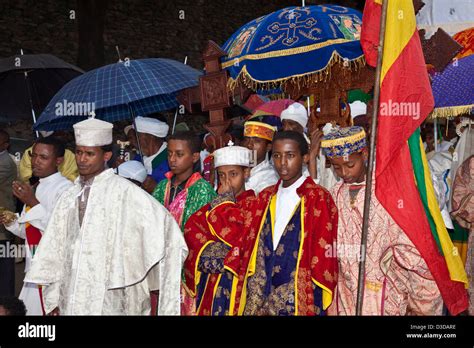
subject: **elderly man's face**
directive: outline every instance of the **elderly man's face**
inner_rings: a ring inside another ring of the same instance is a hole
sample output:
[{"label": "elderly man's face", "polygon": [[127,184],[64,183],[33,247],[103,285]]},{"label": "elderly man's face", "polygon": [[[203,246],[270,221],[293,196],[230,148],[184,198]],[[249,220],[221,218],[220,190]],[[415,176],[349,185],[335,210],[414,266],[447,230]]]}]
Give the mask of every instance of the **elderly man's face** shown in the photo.
[{"label": "elderly man's face", "polygon": [[282,127],[284,131],[294,131],[298,132],[302,134],[304,133],[304,129],[302,125],[295,121],[294,120],[284,119],[282,122]]},{"label": "elderly man's face", "polygon": [[140,133],[139,131],[138,136],[141,148],[141,152],[142,151],[144,156],[149,156],[153,155],[150,150],[149,147],[149,143],[150,135],[145,133]]},{"label": "elderly man's face", "polygon": [[141,132],[138,133],[140,145],[144,156],[152,156],[158,151],[164,140],[164,139],[156,137],[150,134],[144,133],[139,133]]}]

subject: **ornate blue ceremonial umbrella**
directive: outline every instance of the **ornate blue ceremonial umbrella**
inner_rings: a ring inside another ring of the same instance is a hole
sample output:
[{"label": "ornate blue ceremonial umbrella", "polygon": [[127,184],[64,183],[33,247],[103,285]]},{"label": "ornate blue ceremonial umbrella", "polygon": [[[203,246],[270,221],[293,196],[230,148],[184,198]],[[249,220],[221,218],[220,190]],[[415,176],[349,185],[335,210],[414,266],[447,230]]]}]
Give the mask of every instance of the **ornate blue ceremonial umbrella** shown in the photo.
[{"label": "ornate blue ceremonial umbrella", "polygon": [[442,117],[453,117],[474,113],[474,55],[470,55],[454,61],[441,72],[434,75],[432,82],[432,87],[435,104],[434,110],[431,115],[433,118]]},{"label": "ornate blue ceremonial umbrella", "polygon": [[359,42],[362,22],[362,13],[353,9],[335,5],[319,5],[302,7],[289,7],[258,18],[244,25],[231,36],[223,46],[228,55],[222,58],[222,67],[230,72],[229,86],[232,90],[239,82],[254,90],[260,89],[281,88],[289,81],[306,85],[329,78],[331,65],[338,63],[348,68],[357,67],[365,63],[362,50]]}]

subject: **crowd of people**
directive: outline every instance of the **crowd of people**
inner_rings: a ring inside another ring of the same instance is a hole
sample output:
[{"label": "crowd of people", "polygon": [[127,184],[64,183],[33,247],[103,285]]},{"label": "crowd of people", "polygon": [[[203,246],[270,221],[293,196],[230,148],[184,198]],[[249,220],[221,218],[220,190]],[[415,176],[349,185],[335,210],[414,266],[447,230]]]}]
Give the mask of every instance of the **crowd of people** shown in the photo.
[{"label": "crowd of people", "polygon": [[[302,104],[294,102],[278,116],[282,125],[280,129],[261,120],[244,122],[243,133],[219,149],[192,131],[170,133],[168,124],[153,117],[138,117],[122,131],[127,139],[127,156],[114,154],[113,124],[94,118],[74,124],[75,147],[68,150],[58,134],[43,133],[24,154],[18,168],[8,152],[10,140],[7,130],[0,130],[0,242],[7,251],[14,235],[25,241],[25,277],[19,297],[29,315],[356,315],[363,212],[366,187],[368,152],[367,124],[341,127],[332,124],[308,130],[308,112]],[[361,315],[446,315],[442,296],[425,260],[409,238],[372,193],[370,211]],[[463,313],[474,314],[473,271],[474,165],[470,120],[458,127],[459,134],[433,148],[428,135],[425,143],[439,206],[448,231],[468,235],[468,242],[458,246],[471,282],[466,292],[470,304]],[[0,261],[0,314],[21,314],[14,292],[15,258],[4,254]],[[19,201],[22,209],[16,212],[15,201]]]}]

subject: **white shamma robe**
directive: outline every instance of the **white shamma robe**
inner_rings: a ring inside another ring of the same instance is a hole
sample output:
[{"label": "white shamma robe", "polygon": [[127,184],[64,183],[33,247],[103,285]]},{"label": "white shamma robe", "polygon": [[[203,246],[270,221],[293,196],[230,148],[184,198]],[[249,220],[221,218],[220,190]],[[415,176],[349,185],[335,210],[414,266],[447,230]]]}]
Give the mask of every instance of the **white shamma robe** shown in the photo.
[{"label": "white shamma robe", "polygon": [[[32,246],[28,244],[28,239],[26,235],[26,224],[30,224],[38,229],[42,234],[47,224],[54,208],[62,193],[74,184],[58,172],[47,177],[39,179],[39,183],[35,192],[35,196],[40,203],[27,211],[25,205],[21,214],[17,220],[5,228],[25,241],[25,249],[26,253],[25,262],[25,273],[29,271],[32,257]],[[24,303],[27,311],[27,315],[43,315],[39,290],[37,284],[24,283],[19,297]]]},{"label": "white shamma robe", "polygon": [[114,174],[111,168],[95,177],[89,192],[87,206],[81,228],[78,216],[78,201],[81,197],[81,186],[77,178],[74,186],[63,194],[55,208],[33,260],[30,271],[26,275],[25,281],[45,286],[43,292],[44,307],[47,314],[58,306],[61,315],[150,315],[150,291],[159,290],[158,315],[180,315],[180,292],[181,270],[188,251],[181,231],[174,219],[162,205],[140,188],[127,180]]}]

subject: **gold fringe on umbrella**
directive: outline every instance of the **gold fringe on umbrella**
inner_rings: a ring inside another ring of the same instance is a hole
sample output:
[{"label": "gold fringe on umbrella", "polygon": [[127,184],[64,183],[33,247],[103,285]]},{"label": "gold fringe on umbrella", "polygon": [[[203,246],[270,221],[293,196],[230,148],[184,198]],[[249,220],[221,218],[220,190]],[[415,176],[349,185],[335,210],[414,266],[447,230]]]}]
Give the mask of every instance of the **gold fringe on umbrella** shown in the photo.
[{"label": "gold fringe on umbrella", "polygon": [[470,104],[472,105],[467,105],[457,106],[447,107],[435,108],[430,115],[431,118],[443,118],[460,116],[472,113],[474,109],[474,104]]},{"label": "gold fringe on umbrella", "polygon": [[343,65],[348,64],[347,71],[356,71],[365,66],[365,57],[362,55],[352,60],[347,60],[340,56],[337,51],[334,51],[326,66],[318,70],[302,74],[290,76],[274,80],[262,81],[255,79],[248,71],[245,64],[242,68],[239,74],[235,79],[229,78],[228,81],[228,87],[230,91],[234,91],[238,84],[241,83],[251,90],[255,91],[259,89],[268,90],[279,88],[284,89],[285,85],[289,83],[299,86],[297,88],[308,87],[316,83],[323,81],[328,81],[331,77],[331,67],[336,64]]}]

